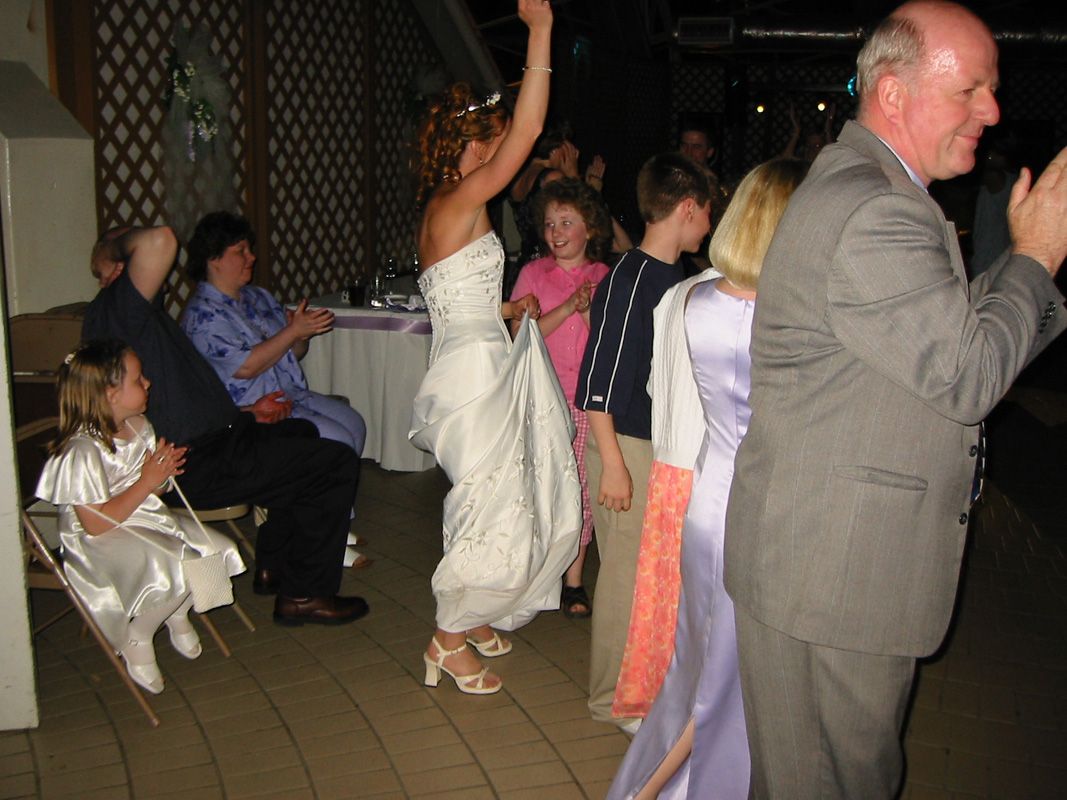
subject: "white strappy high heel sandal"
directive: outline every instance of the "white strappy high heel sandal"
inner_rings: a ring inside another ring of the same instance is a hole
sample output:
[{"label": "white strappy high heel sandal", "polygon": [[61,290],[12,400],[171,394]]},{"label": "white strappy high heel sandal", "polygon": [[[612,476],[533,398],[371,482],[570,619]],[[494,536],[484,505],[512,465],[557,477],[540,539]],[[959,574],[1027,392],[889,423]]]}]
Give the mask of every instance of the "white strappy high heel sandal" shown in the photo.
[{"label": "white strappy high heel sandal", "polygon": [[497,693],[502,687],[502,682],[492,686],[485,686],[485,678],[488,673],[488,669],[484,668],[477,674],[462,676],[457,675],[443,665],[445,658],[463,652],[467,647],[466,643],[453,650],[445,650],[435,638],[431,639],[438,652],[437,659],[432,659],[427,652],[423,654],[424,661],[426,665],[425,684],[430,687],[437,687],[442,671],[452,677],[458,689],[464,693],[477,695]]},{"label": "white strappy high heel sandal", "polygon": [[501,656],[511,652],[513,644],[509,641],[505,642],[494,630],[492,638],[482,642],[477,641],[469,636],[466,638],[466,642],[472,646],[484,657],[491,658]]}]

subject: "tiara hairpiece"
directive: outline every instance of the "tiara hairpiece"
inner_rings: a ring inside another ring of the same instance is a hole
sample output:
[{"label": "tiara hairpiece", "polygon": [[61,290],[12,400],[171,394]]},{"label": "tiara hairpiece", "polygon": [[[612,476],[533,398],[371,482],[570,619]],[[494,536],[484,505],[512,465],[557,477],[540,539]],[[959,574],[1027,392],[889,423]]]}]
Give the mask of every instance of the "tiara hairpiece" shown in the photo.
[{"label": "tiara hairpiece", "polygon": [[501,98],[501,93],[498,91],[492,94],[483,102],[479,104],[470,104],[467,108],[462,110],[456,114],[456,118],[460,118],[464,116],[469,112],[476,111],[488,107],[493,106],[500,102]]},{"label": "tiara hairpiece", "polygon": [[70,365],[75,357],[77,350],[69,352],[64,359],[64,364]]}]

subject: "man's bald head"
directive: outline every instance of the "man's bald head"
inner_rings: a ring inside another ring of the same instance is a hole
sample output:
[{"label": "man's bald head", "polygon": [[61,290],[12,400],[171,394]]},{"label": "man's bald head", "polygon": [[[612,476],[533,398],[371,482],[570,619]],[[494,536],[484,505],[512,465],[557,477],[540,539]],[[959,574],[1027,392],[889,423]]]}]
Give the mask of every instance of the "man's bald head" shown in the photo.
[{"label": "man's bald head", "polygon": [[999,83],[996,45],[988,29],[981,20],[963,6],[942,0],[916,0],[900,7],[876,29],[858,57],[858,79],[860,94],[859,122],[886,141],[926,186],[933,180],[955,177],[974,168],[974,150],[985,127],[999,121],[999,110],[993,95]]},{"label": "man's bald head", "polygon": [[951,24],[962,19],[989,33],[983,22],[965,7],[947,0],[914,0],[899,7],[876,27],[859,53],[857,59],[857,91],[862,108],[873,92],[879,79],[886,74],[893,73],[911,81],[922,66],[926,51],[925,29],[931,25],[937,28],[946,23]]}]

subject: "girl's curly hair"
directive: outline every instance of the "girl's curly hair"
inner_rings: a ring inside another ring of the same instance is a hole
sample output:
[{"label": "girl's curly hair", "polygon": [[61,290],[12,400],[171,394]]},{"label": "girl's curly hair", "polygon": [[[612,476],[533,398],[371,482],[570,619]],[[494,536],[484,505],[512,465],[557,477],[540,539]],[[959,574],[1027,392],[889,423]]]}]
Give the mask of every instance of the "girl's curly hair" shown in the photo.
[{"label": "girl's curly hair", "polygon": [[461,82],[446,89],[427,111],[417,129],[410,164],[418,185],[416,200],[418,207],[424,206],[433,191],[443,183],[458,183],[462,177],[459,171],[459,162],[468,141],[488,142],[503,132],[510,114],[499,101],[489,106],[484,99],[473,94],[469,85]]},{"label": "girl's curly hair", "polygon": [[611,217],[604,201],[598,192],[581,179],[564,177],[545,184],[534,197],[531,210],[532,221],[540,237],[544,238],[544,219],[548,205],[554,202],[558,205],[571,207],[583,218],[589,238],[586,248],[586,257],[593,262],[599,262],[607,255],[613,235]]}]

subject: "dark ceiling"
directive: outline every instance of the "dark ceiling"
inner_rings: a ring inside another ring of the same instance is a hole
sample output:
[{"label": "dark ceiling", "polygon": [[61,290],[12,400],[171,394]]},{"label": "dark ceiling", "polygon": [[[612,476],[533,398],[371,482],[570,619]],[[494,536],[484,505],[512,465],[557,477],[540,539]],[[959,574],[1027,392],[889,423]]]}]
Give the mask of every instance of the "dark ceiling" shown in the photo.
[{"label": "dark ceiling", "polygon": [[[746,61],[838,59],[857,50],[864,31],[900,3],[881,0],[553,0],[557,31],[566,31],[568,39],[586,39],[598,48],[606,48],[640,59],[677,63],[725,59]],[[1042,58],[1067,61],[1067,0],[973,0],[964,3],[985,19],[1001,43],[1002,58]],[[526,31],[509,0],[466,0],[471,16],[506,80],[513,80],[521,70]],[[710,43],[694,42],[704,33],[724,34],[733,41]],[[677,38],[680,27],[691,35]],[[690,18],[719,18],[713,22]]]}]

